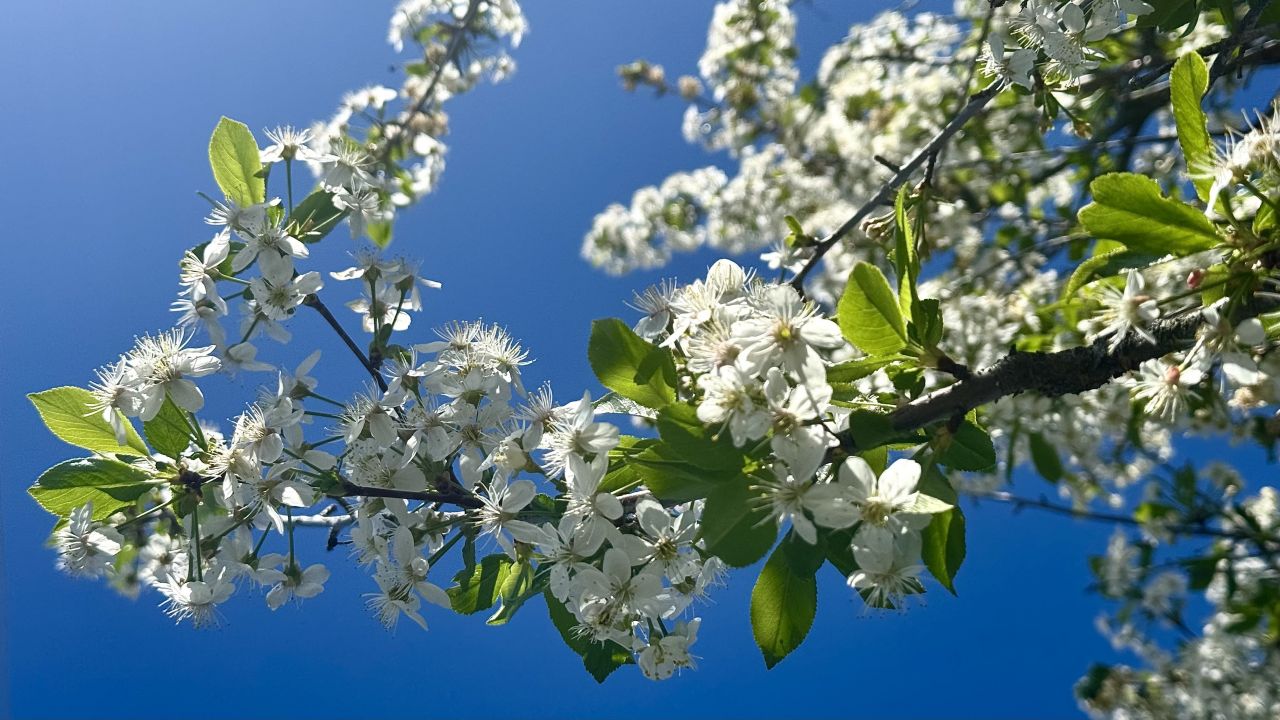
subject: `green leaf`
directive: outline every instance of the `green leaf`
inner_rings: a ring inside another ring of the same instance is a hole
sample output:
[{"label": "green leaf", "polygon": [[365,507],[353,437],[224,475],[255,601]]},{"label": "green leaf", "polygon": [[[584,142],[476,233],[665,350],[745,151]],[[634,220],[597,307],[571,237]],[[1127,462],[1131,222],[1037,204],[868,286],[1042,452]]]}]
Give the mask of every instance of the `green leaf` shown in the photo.
[{"label": "green leaf", "polygon": [[763,655],[766,666],[772,668],[802,643],[810,628],[816,613],[817,601],[817,587],[815,573],[808,568],[795,567],[787,551],[781,546],[772,553],[761,572],[751,594],[750,614],[754,638]]},{"label": "green leaf", "polygon": [[1133,250],[1183,256],[1217,247],[1222,242],[1213,225],[1201,211],[1180,201],[1164,197],[1154,179],[1132,173],[1112,173],[1096,178],[1089,187],[1094,201],[1080,210],[1079,219],[1088,232],[1097,237],[1120,241]]},{"label": "green leaf", "polygon": [[320,241],[347,215],[347,211],[338,209],[333,203],[334,193],[321,189],[313,192],[294,208],[286,222],[286,232],[305,243],[312,243]]},{"label": "green leaf", "polygon": [[226,197],[242,207],[264,202],[265,197],[265,182],[261,176],[262,168],[258,146],[250,129],[242,123],[223,117],[214,130],[209,147],[209,158],[215,180]]},{"label": "green leaf", "polygon": [[112,426],[91,408],[95,400],[91,392],[81,388],[65,386],[27,395],[28,399],[32,402],[50,432],[67,443],[98,453],[144,456],[149,454],[146,446],[127,419],[121,418],[126,428],[126,445],[118,445]]},{"label": "green leaf", "polygon": [[679,458],[690,464],[707,470],[725,473],[736,473],[744,466],[745,454],[734,446],[727,430],[720,428],[717,436],[714,428],[706,428],[697,417],[696,411],[691,405],[673,404],[662,409],[658,414],[656,425],[665,446]]},{"label": "green leaf", "polygon": [[958,495],[951,483],[938,469],[936,465],[930,464],[924,469],[918,485],[918,491],[922,494],[927,495],[951,506],[955,506],[959,503]]},{"label": "green leaf", "polygon": [[849,412],[849,432],[858,450],[863,451],[894,443],[915,443],[925,440],[924,436],[914,431],[901,431],[894,429],[889,414],[872,410],[860,409]]},{"label": "green leaf", "polygon": [[965,557],[966,552],[964,516],[959,506],[945,512],[936,514],[922,533],[922,558],[925,565],[937,580],[954,595],[954,579]]},{"label": "green leaf", "polygon": [[391,223],[387,222],[375,222],[366,224],[366,234],[370,241],[380,249],[384,249],[389,246],[393,238],[393,228]]},{"label": "green leaf", "polygon": [[486,624],[495,626],[506,624],[528,599],[543,592],[549,584],[550,569],[541,573],[527,560],[511,567],[499,588],[500,607],[486,620]]},{"label": "green leaf", "polygon": [[895,202],[895,269],[897,273],[899,305],[901,313],[916,320],[919,313],[920,300],[917,289],[919,270],[919,258],[917,253],[916,242],[906,208],[906,203],[910,192],[908,186],[904,184],[899,190]]},{"label": "green leaf", "polygon": [[489,608],[498,600],[500,590],[506,580],[513,562],[504,554],[494,554],[485,557],[472,567],[463,569],[453,577],[456,585],[447,590],[453,610],[460,614],[473,614]]},{"label": "green leaf", "polygon": [[994,467],[997,460],[993,443],[989,434],[973,422],[965,419],[951,437],[950,442],[938,457],[938,461],[954,469],[969,471],[984,471]]},{"label": "green leaf", "polygon": [[132,504],[145,493],[156,486],[147,472],[115,460],[96,457],[65,461],[46,470],[28,492],[46,511],[65,518],[73,510],[89,502],[93,503],[92,519],[102,520],[119,510]]},{"label": "green leaf", "polygon": [[1070,277],[1061,295],[1061,300],[1070,300],[1082,288],[1096,277],[1104,278],[1114,276],[1127,269],[1146,267],[1163,256],[1152,253],[1131,251],[1122,244],[1107,240],[1100,240],[1093,256],[1081,262]]},{"label": "green leaf", "polygon": [[583,659],[584,666],[598,683],[602,683],[617,667],[634,662],[630,653],[622,646],[614,642],[597,643],[573,631],[578,622],[571,612],[547,589],[543,594],[552,621],[566,644]]},{"label": "green leaf", "polygon": [[167,395],[160,410],[152,420],[144,422],[143,428],[147,441],[159,452],[172,458],[178,458],[191,442],[191,429],[184,412],[174,404]]},{"label": "green leaf", "polygon": [[1056,448],[1039,433],[1031,433],[1028,437],[1029,448],[1034,467],[1046,480],[1055,483],[1061,480],[1064,474],[1064,468]]},{"label": "green leaf", "polygon": [[746,482],[734,482],[721,487],[707,497],[700,525],[700,538],[704,540],[707,551],[719,557],[731,567],[744,567],[757,561],[767,552],[777,538],[776,522],[766,508],[755,503],[756,497],[750,490]]},{"label": "green leaf", "polygon": [[659,443],[645,450],[631,460],[627,466],[657,498],[675,502],[685,502],[706,497],[724,484],[740,477],[739,469],[711,471],[686,462],[666,445]]},{"label": "green leaf", "polygon": [[611,318],[593,321],[588,347],[588,360],[601,384],[620,395],[650,408],[660,409],[674,401],[676,397],[674,388],[676,381],[675,368],[670,352],[655,346],[641,338],[619,319]]},{"label": "green leaf", "polygon": [[1200,199],[1207,203],[1213,180],[1205,174],[1213,164],[1214,147],[1207,128],[1207,118],[1202,108],[1202,99],[1208,87],[1209,77],[1207,64],[1197,52],[1183,54],[1176,62],[1171,72],[1170,89],[1172,107],[1177,129],[1178,138],[1192,182]]},{"label": "green leaf", "polygon": [[828,383],[848,384],[869,376],[878,370],[896,362],[911,359],[904,355],[890,355],[878,357],[866,357],[848,361],[827,367],[827,379]]},{"label": "green leaf", "polygon": [[1188,33],[1194,26],[1199,17],[1197,0],[1162,0],[1153,4],[1154,10],[1139,16],[1136,23],[1137,27],[1155,27],[1166,32],[1173,31],[1191,22],[1192,27],[1187,29]]},{"label": "green leaf", "polygon": [[827,530],[819,527],[819,531],[827,561],[845,578],[857,571],[859,567],[852,553],[852,541],[853,533],[852,529],[836,530]]},{"label": "green leaf", "polygon": [[865,262],[859,262],[853,269],[837,307],[837,321],[846,339],[869,356],[880,356],[896,353],[908,346],[905,322],[895,295],[883,273],[877,267]]}]

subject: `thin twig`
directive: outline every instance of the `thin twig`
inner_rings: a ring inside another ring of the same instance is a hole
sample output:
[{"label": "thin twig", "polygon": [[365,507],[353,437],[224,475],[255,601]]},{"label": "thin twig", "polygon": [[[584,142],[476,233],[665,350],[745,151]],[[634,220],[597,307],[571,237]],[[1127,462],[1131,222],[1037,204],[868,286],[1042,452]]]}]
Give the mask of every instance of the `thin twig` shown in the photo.
[{"label": "thin twig", "polygon": [[802,292],[805,280],[826,253],[846,235],[854,229],[877,208],[890,200],[899,187],[932,156],[946,144],[968,121],[981,112],[1003,87],[1002,82],[997,80],[980,92],[970,97],[967,103],[936,135],[843,224],[817,244],[813,255],[789,283],[798,290]]},{"label": "thin twig", "polygon": [[339,323],[336,318],[320,299],[318,295],[312,294],[304,299],[303,304],[313,308],[323,317],[330,326],[341,338],[353,354],[368,372],[382,391],[386,392],[389,387],[379,371]]},{"label": "thin twig", "polygon": [[[975,498],[992,500],[1013,505],[1015,509],[1031,508],[1091,521],[1106,522],[1141,527],[1151,525],[1128,515],[1087,510],[1052,502],[1043,497],[1031,498],[1017,496],[1005,491],[992,491],[964,490],[964,494]],[[1157,524],[1152,525],[1175,535],[1210,537],[1258,542],[1259,538],[1251,534],[1199,525],[1173,524]]]},{"label": "thin twig", "polygon": [[[463,46],[466,32],[478,13],[482,0],[470,0],[466,12],[450,39],[445,56],[437,66],[424,92],[406,114],[404,122],[394,121],[390,123],[402,128],[416,116],[424,112],[428,104],[434,96],[435,90],[442,78],[444,70],[449,64],[456,63]],[[390,158],[392,150],[401,143],[405,133],[401,132],[386,142],[380,150],[378,161],[385,162]]]}]

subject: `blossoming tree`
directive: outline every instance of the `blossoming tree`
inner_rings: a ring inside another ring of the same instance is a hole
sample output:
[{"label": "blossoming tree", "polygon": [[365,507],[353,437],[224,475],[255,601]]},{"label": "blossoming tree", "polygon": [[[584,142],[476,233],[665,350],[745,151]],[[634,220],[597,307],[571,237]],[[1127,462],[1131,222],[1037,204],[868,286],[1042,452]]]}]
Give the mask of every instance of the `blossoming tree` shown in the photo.
[{"label": "blossoming tree", "polygon": [[[726,256],[691,283],[666,282],[635,295],[635,318],[597,320],[585,352],[606,395],[558,401],[548,386],[525,385],[526,351],[500,326],[459,319],[424,337],[410,321],[434,283],[411,260],[385,255],[396,216],[435,188],[444,166],[447,100],[509,72],[526,23],[515,0],[403,0],[392,17],[389,42],[409,54],[400,88],[370,87],[347,95],[333,118],[301,130],[282,125],[258,139],[247,126],[223,117],[210,138],[212,238],[181,257],[177,328],[144,337],[83,387],[60,387],[29,395],[50,432],[89,454],[51,466],[29,491],[57,520],[51,536],[61,568],[106,580],[125,593],[153,590],[174,619],[208,626],[238,590],[262,586],[271,609],[321,593],[330,573],[317,559],[341,544],[369,571],[368,609],[386,627],[449,610],[503,624],[528,605],[544,603],[566,643],[599,681],[628,663],[655,680],[692,666],[701,602],[729,570],[762,563],[751,594],[751,626],[767,666],[800,647],[817,610],[816,573],[829,564],[871,611],[906,608],[934,586],[951,592],[966,554],[962,495],[1113,522],[1117,532],[1094,564],[1100,593],[1116,601],[1106,631],[1141,654],[1144,667],[1092,667],[1076,689],[1090,712],[1121,717],[1275,717],[1280,711],[1280,514],[1274,487],[1254,488],[1228,465],[1175,454],[1189,433],[1257,442],[1271,452],[1280,433],[1280,293],[1280,127],[1275,107],[1242,105],[1280,56],[1280,4],[1221,0],[958,0],[953,17],[886,11],[827,50],[812,79],[796,69],[795,18],[785,0],[724,0],[717,5],[697,72],[669,83],[662,67],[640,60],[619,69],[623,84],[686,102],[685,137],[734,159],[733,175],[713,166],[677,174],[598,214],[582,242],[583,259],[611,274],[661,266],[675,253],[710,246]],[[296,367],[279,369],[257,359],[261,336],[286,344],[295,314],[316,313],[350,349],[351,384],[328,396],[310,375],[319,353],[298,349]],[[274,374],[246,412],[224,424],[202,416],[201,378],[235,368]],[[310,248],[344,224],[360,247],[353,268],[309,269]],[[321,299],[328,282],[356,284],[359,332]],[[1025,465],[1054,487],[1058,501],[1012,493],[1010,475]],[[444,578],[432,568],[452,552],[463,569]],[[1177,643],[1162,642],[1164,626],[1185,633]]]}]

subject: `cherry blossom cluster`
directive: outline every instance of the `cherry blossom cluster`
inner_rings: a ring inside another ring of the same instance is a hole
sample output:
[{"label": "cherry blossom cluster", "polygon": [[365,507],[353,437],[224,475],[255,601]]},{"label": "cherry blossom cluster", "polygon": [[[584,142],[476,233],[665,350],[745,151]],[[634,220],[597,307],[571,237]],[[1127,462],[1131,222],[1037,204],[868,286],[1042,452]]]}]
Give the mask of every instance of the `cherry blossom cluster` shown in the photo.
[{"label": "cherry blossom cluster", "polygon": [[345,155],[365,173],[363,187],[338,207],[365,213],[364,222],[350,225],[353,235],[362,234],[371,221],[387,228],[397,208],[409,206],[434,190],[445,165],[444,135],[448,133],[448,116],[442,107],[447,100],[469,91],[482,81],[501,82],[515,71],[515,63],[507,49],[518,47],[528,26],[517,0],[402,0],[393,12],[387,41],[400,53],[407,43],[417,46],[416,59],[406,65],[403,83],[399,89],[375,84],[346,94],[333,117],[308,129],[306,141],[316,155],[302,158],[323,183],[332,170],[322,156],[326,154]]},{"label": "cherry blossom cluster", "polygon": [[789,285],[765,283],[730,260],[719,260],[710,269],[706,278],[680,287],[667,284],[652,287],[636,298],[635,306],[646,315],[635,327],[637,334],[673,350],[697,397],[697,419],[712,427],[723,427],[736,446],[749,447],[768,442],[773,462],[756,487],[759,501],[780,525],[789,523],[802,540],[812,545],[818,541],[817,528],[844,530],[856,527],[850,547],[859,568],[846,579],[874,607],[893,607],[904,595],[921,592],[920,532],[935,514],[952,506],[917,491],[923,467],[914,459],[898,459],[879,476],[863,458],[850,457],[837,467],[830,462],[830,450],[838,444],[838,433],[848,427],[848,410],[835,405],[825,373],[833,358],[847,357],[851,351],[838,326]]},{"label": "cherry blossom cluster", "polygon": [[[1211,549],[1216,559],[1203,564],[1197,580],[1212,610],[1199,629],[1201,633],[1171,654],[1157,638],[1172,627],[1185,627],[1183,617],[1191,602],[1188,574],[1153,552],[1157,544],[1149,531],[1135,541],[1118,530],[1094,565],[1103,594],[1120,602],[1117,611],[1099,618],[1099,626],[1117,649],[1135,653],[1148,667],[1098,666],[1076,686],[1086,710],[1096,717],[1156,718],[1215,715],[1243,718],[1270,718],[1280,711],[1280,701],[1274,693],[1274,677],[1280,666],[1273,648],[1274,634],[1248,610],[1273,589],[1280,576],[1273,554],[1250,552],[1244,543],[1224,538]],[[1223,527],[1228,532],[1265,537],[1280,529],[1280,509],[1274,487],[1267,487],[1235,504],[1236,509]],[[1239,491],[1239,477],[1224,468],[1206,468],[1215,478],[1215,487],[1231,496]]]},{"label": "cherry blossom cluster", "polygon": [[1070,85],[1097,68],[1108,56],[1096,47],[1099,43],[1127,26],[1133,17],[1152,12],[1153,6],[1141,0],[1105,0],[1086,2],[1051,0],[1030,0],[1010,6],[1007,16],[1001,18],[1004,27],[990,34],[984,49],[983,59],[987,72],[1028,89],[1034,88],[1033,70],[1039,67],[1044,82]]}]

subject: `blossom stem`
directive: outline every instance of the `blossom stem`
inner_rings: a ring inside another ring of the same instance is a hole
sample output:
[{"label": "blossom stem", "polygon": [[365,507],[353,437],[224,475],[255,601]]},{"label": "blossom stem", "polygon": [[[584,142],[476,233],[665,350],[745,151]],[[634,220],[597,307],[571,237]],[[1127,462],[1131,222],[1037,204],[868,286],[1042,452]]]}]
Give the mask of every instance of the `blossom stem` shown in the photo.
[{"label": "blossom stem", "polygon": [[262,533],[252,552],[253,557],[258,557],[261,550],[264,545],[266,540],[270,533],[270,527],[268,527],[263,529]]},{"label": "blossom stem", "polygon": [[466,535],[461,532],[457,532],[437,550],[430,555],[427,560],[429,566],[434,566],[438,560],[460,540]]},{"label": "blossom stem", "polygon": [[326,402],[332,405],[345,408],[345,404],[343,403],[328,397],[317,393],[313,391],[307,391],[307,397],[313,397],[321,401]]},{"label": "blossom stem", "polygon": [[194,433],[193,438],[200,449],[207,452],[209,448],[207,440],[201,427],[198,420],[192,412],[189,411],[185,413],[186,419]]},{"label": "blossom stem", "polygon": [[194,573],[194,580],[198,581],[202,580],[199,517],[199,503],[197,498],[196,506],[192,512],[192,519],[191,523],[192,529],[191,546],[189,551],[190,559],[188,571],[188,581],[193,580],[192,573]]},{"label": "blossom stem", "polygon": [[285,162],[286,168],[286,174],[287,198],[289,215],[292,216],[294,208],[292,181],[292,158],[286,158]]},{"label": "blossom stem", "polygon": [[115,526],[118,530],[134,523],[149,519],[154,515],[160,514],[165,508],[169,506],[177,499],[175,495],[168,500],[155,506],[132,518],[127,519]]},{"label": "blossom stem", "polygon": [[379,371],[370,361],[321,300],[318,295],[312,294],[304,299],[303,304],[315,309],[339,336],[372,377],[381,391],[386,392],[388,388],[385,380]]},{"label": "blossom stem", "polygon": [[1252,181],[1246,179],[1241,181],[1242,186],[1259,199],[1263,203],[1272,209],[1273,212],[1280,213],[1280,206],[1277,206],[1277,203],[1265,193]]}]

